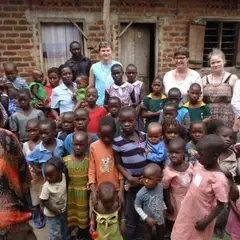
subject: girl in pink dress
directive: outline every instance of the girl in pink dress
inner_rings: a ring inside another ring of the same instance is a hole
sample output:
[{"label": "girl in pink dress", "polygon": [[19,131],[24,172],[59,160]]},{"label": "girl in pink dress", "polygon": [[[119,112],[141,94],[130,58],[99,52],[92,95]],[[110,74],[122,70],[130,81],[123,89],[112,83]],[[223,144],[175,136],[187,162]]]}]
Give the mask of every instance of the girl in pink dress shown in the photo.
[{"label": "girl in pink dress", "polygon": [[182,202],[187,192],[191,182],[193,173],[193,165],[185,160],[185,152],[186,144],[184,140],[180,138],[175,139],[170,141],[169,146],[169,156],[171,163],[164,169],[163,176],[162,184],[164,189],[166,189],[166,203],[168,211],[167,220],[167,226],[169,231],[171,232],[178,213],[180,209]]},{"label": "girl in pink dress", "polygon": [[200,158],[200,163],[196,162],[193,173],[193,178],[187,193],[183,201],[172,231],[171,240],[211,240],[213,234],[215,223],[215,219],[221,212],[224,207],[224,204],[228,202],[228,196],[229,190],[228,181],[218,164],[218,158],[223,150],[224,148],[224,143],[219,136],[212,134],[204,137],[198,142],[197,147]]},{"label": "girl in pink dress", "polygon": [[234,184],[231,189],[230,198],[230,203],[229,201],[230,209],[231,209],[230,212],[226,228],[226,232],[230,235],[232,240],[240,240],[240,186],[239,181],[237,181],[237,185]]}]

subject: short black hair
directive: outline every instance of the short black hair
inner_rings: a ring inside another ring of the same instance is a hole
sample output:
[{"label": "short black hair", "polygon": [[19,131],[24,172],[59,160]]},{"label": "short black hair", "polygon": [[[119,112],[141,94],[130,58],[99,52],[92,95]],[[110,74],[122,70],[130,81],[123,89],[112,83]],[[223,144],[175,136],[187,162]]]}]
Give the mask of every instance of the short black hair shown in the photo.
[{"label": "short black hair", "polygon": [[48,73],[46,74],[50,75],[52,73],[56,73],[60,78],[60,69],[56,67],[51,67],[53,68],[48,69]]},{"label": "short black hair", "polygon": [[46,166],[50,166],[50,165],[55,167],[55,169],[59,172],[63,173],[65,168],[65,166],[63,160],[54,156],[52,158],[47,161]]},{"label": "short black hair", "polygon": [[110,96],[112,97],[109,97],[108,101],[108,105],[111,100],[115,100],[119,102],[121,105],[121,101],[119,97],[115,96]]},{"label": "short black hair", "polygon": [[69,45],[70,50],[73,44],[77,44],[80,45],[80,49],[81,47],[81,46],[80,42],[76,41],[72,41]]},{"label": "short black hair", "polygon": [[70,66],[66,65],[62,64],[64,65],[62,65],[59,67],[60,73],[60,77],[62,74],[63,69],[67,68],[70,69],[73,73],[73,70]]},{"label": "short black hair", "polygon": [[137,71],[137,68],[135,64],[128,64],[126,68],[127,69],[131,67],[136,69]]},{"label": "short black hair", "polygon": [[70,111],[62,113],[62,117],[66,116],[64,115],[69,115],[74,117],[74,112],[73,111]]},{"label": "short black hair", "polygon": [[186,143],[182,138],[178,137],[177,138],[172,140],[169,142],[169,146],[172,145],[177,144],[183,149],[187,148],[186,147]]},{"label": "short black hair", "polygon": [[180,95],[181,98],[182,96],[181,92],[178,88],[174,87],[170,89],[168,93],[168,96],[174,93],[176,93]]},{"label": "short black hair", "polygon": [[83,131],[77,131],[73,133],[73,138],[71,139],[73,139],[77,136],[81,136],[86,140],[88,140],[88,133]]},{"label": "short black hair", "polygon": [[119,112],[119,116],[122,114],[126,113],[130,113],[134,115],[136,118],[137,116],[137,114],[136,109],[131,106],[124,106],[126,107],[122,107]]},{"label": "short black hair", "polygon": [[162,124],[163,129],[163,133],[165,133],[167,129],[171,126],[175,127],[179,129],[179,133],[180,135],[181,127],[181,126],[178,121],[174,118],[168,118],[164,119],[164,120]]},{"label": "short black hair", "polygon": [[224,125],[223,121],[219,119],[214,119],[210,120],[207,124],[207,134],[215,134],[217,130],[217,128]]},{"label": "short black hair", "polygon": [[178,111],[178,106],[174,103],[170,101],[169,101],[165,103],[163,107],[163,109],[168,108],[166,107],[173,108],[177,111]]},{"label": "short black hair", "polygon": [[104,182],[103,182],[99,185],[98,190],[98,191],[100,198],[104,198],[104,200],[113,200],[116,194],[116,189],[113,183],[111,182],[106,182],[108,181]]},{"label": "short black hair", "polygon": [[24,94],[30,98],[31,100],[31,94],[29,89],[25,88],[22,88],[18,90],[18,95],[23,94]]},{"label": "short black hair", "polygon": [[53,119],[47,118],[46,119],[39,121],[39,126],[42,125],[49,125],[51,127],[52,131],[56,131],[57,130],[57,126],[55,121]]},{"label": "short black hair", "polygon": [[11,69],[16,70],[14,71],[18,71],[17,66],[14,62],[8,62],[4,64],[3,65],[5,71],[10,68]]},{"label": "short black hair", "polygon": [[232,131],[233,134],[234,132],[234,131],[231,127],[224,125],[220,125],[216,130],[216,134],[219,135],[223,129],[227,129]]},{"label": "short black hair", "polygon": [[144,170],[149,169],[150,169],[154,172],[153,173],[158,175],[159,177],[160,178],[162,174],[162,170],[160,166],[158,164],[154,163],[150,163],[146,165],[144,169]]},{"label": "short black hair", "polygon": [[32,119],[31,119],[27,121],[26,127],[30,124],[37,124],[39,127],[39,120],[36,118]]},{"label": "short black hair", "polygon": [[114,68],[120,67],[123,72],[123,68],[121,64],[117,63],[113,65],[112,64],[111,71],[112,72]]},{"label": "short black hair", "polygon": [[82,114],[83,113],[87,115],[89,119],[90,116],[88,115],[90,115],[88,110],[84,108],[78,108],[78,109],[74,111],[74,116],[75,118],[78,113]]},{"label": "short black hair", "polygon": [[157,76],[153,79],[152,84],[156,81],[161,81],[159,82],[163,83],[163,78],[161,76]]},{"label": "short black hair", "polygon": [[201,85],[197,83],[192,83],[189,88],[190,89],[195,87],[200,88],[201,91]]},{"label": "short black hair", "polygon": [[115,134],[116,130],[116,124],[114,119],[112,119],[114,118],[110,116],[106,116],[102,118],[101,119],[99,123],[99,128],[101,131],[101,127],[105,126],[109,126],[112,127],[112,128]]},{"label": "short black hair", "polygon": [[205,129],[206,130],[207,130],[207,126],[206,123],[201,120],[194,120],[196,121],[192,121],[190,124],[189,131],[191,131],[194,125],[201,124]]}]

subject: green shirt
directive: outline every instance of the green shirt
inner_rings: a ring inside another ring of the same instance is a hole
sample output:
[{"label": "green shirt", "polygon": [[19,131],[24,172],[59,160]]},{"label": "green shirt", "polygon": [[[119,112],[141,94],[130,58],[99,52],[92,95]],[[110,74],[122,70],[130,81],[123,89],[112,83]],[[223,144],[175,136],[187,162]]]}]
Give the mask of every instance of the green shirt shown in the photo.
[{"label": "green shirt", "polygon": [[[46,100],[48,97],[47,93],[42,83],[32,82],[29,86],[29,87],[32,93],[32,87],[36,85],[38,86],[38,94],[39,94],[41,98]],[[40,100],[41,102],[41,100],[37,98],[32,94],[33,98],[32,97],[32,102],[33,104],[37,104]]]},{"label": "green shirt", "polygon": [[183,106],[188,109],[190,117],[191,122],[193,121],[202,120],[211,116],[211,112],[209,106],[202,101],[200,103],[200,107],[198,108],[192,108],[188,106],[190,106],[190,102],[188,102],[185,104]]},{"label": "green shirt", "polygon": [[81,89],[76,89],[76,97],[78,101],[84,101],[86,98],[86,92],[87,88],[79,88]]}]

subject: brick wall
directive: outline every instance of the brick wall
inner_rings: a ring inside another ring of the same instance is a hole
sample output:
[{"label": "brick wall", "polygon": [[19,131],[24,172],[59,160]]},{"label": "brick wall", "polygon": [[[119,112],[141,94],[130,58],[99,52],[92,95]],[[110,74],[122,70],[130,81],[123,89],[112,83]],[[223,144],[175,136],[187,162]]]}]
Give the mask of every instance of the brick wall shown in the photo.
[{"label": "brick wall", "polygon": [[[85,12],[86,16],[91,15],[93,20],[86,22],[84,30],[88,36],[87,45],[87,55],[94,61],[98,61],[98,56],[97,47],[100,41],[104,40],[104,28],[102,20],[102,0],[79,1],[84,3],[79,7],[39,6],[39,0],[23,0],[21,4],[9,4],[9,0],[0,0],[0,63],[11,61],[16,62],[19,68],[20,75],[27,78],[34,67],[41,67],[40,61],[39,38],[38,28],[35,22],[30,22],[27,16],[31,11],[33,17],[37,13],[44,13],[51,12],[59,15],[70,14],[76,14]],[[172,59],[174,48],[187,44],[188,32],[188,25],[189,21],[201,18],[222,18],[234,20],[240,20],[240,10],[231,10],[212,8],[207,8],[206,5],[207,0],[203,1],[191,1],[183,0],[179,1],[178,8],[175,0],[162,0],[159,7],[144,7],[132,6],[122,7],[119,0],[112,0],[111,12],[113,17],[123,17],[130,20],[139,19],[143,22],[148,21],[149,18],[156,17],[159,26],[158,55],[158,73],[162,74],[174,67]],[[119,59],[119,41],[115,38],[120,32],[118,19],[112,22],[112,30],[115,58]],[[32,3],[30,7],[29,2]]]}]

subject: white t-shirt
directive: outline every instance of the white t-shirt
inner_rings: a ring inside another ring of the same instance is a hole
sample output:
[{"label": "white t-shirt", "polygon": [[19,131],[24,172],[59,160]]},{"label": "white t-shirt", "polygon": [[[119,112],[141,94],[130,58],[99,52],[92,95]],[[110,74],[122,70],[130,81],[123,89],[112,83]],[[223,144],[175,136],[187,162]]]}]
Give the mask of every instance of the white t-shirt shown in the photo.
[{"label": "white t-shirt", "polygon": [[24,144],[23,142],[23,152],[25,156],[27,156],[32,152],[29,147],[29,142],[25,142]]},{"label": "white t-shirt", "polygon": [[[50,184],[49,182],[45,182],[43,186],[42,191],[40,197],[41,200],[47,200],[58,209],[63,213],[66,211],[67,194],[66,183],[66,179],[65,174],[62,174],[62,181],[58,183]],[[56,215],[53,213],[45,207],[44,208],[44,215],[49,217],[53,217]]]},{"label": "white t-shirt", "polygon": [[182,105],[188,101],[188,91],[191,84],[196,83],[200,84],[200,85],[202,89],[203,83],[202,85],[202,80],[199,73],[194,70],[190,69],[190,73],[188,75],[184,80],[185,81],[176,81],[174,75],[175,70],[172,70],[166,73],[163,79],[163,83],[165,91],[165,92],[167,95],[170,89],[175,87],[179,89],[181,91],[182,95],[182,100],[179,105],[181,106]]}]

